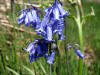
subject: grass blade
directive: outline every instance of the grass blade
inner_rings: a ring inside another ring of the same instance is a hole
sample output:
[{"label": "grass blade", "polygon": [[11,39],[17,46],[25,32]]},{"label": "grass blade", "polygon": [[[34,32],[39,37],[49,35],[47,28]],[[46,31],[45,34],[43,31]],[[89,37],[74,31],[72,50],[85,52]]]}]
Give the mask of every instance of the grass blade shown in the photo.
[{"label": "grass blade", "polygon": [[41,63],[40,62],[40,66],[44,74],[47,75],[46,71]]},{"label": "grass blade", "polygon": [[27,70],[29,72],[30,72],[31,75],[35,75],[35,73],[29,68],[23,65],[23,68]]},{"label": "grass blade", "polygon": [[19,75],[19,73],[18,73],[12,69],[8,67],[5,68],[10,71],[16,75]]}]

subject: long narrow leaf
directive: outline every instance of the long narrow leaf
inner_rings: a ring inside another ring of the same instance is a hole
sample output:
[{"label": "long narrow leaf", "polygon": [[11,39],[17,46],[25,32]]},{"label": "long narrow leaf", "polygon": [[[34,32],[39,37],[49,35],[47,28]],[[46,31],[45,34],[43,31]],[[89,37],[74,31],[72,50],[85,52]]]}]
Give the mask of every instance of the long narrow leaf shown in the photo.
[{"label": "long narrow leaf", "polygon": [[18,73],[12,69],[8,67],[5,68],[13,73],[13,74],[18,75],[20,74]]},{"label": "long narrow leaf", "polygon": [[31,75],[35,75],[35,73],[29,68],[23,65],[23,68],[27,70],[29,72],[30,72]]},{"label": "long narrow leaf", "polygon": [[40,62],[40,66],[45,75],[47,75],[46,71],[41,63]]}]

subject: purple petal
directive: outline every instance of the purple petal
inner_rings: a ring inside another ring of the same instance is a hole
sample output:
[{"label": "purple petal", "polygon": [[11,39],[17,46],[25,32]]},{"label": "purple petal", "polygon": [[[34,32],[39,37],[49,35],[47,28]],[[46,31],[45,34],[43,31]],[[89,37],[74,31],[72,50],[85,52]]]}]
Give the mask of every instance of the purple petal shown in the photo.
[{"label": "purple petal", "polygon": [[18,18],[18,20],[26,19],[25,18],[26,14],[25,10],[21,10],[21,14]]},{"label": "purple petal", "polygon": [[59,32],[58,35],[59,35],[59,39],[57,40],[63,40],[64,39],[63,32]]},{"label": "purple petal", "polygon": [[33,9],[32,8],[32,13],[31,11],[33,18],[33,22],[36,22],[37,18],[37,14],[35,10]]},{"label": "purple petal", "polygon": [[25,50],[26,51],[30,53],[32,49],[34,49],[35,42],[33,42],[29,44]]},{"label": "purple petal", "polygon": [[17,23],[19,24],[23,24],[24,23],[24,19],[20,19],[22,20],[18,20]]},{"label": "purple petal", "polygon": [[25,25],[27,25],[27,27],[30,23],[27,15],[26,14],[25,21]]},{"label": "purple petal", "polygon": [[36,61],[37,55],[36,49],[35,51],[34,48],[30,54],[29,52],[29,62]]},{"label": "purple petal", "polygon": [[57,7],[56,6],[53,10],[54,19],[57,20],[59,20],[60,15],[59,11]]},{"label": "purple petal", "polygon": [[76,49],[75,48],[75,53],[80,57],[83,59],[85,56],[80,50]]},{"label": "purple petal", "polygon": [[49,26],[47,26],[47,39],[48,41],[52,41],[53,39],[52,28]]},{"label": "purple petal", "polygon": [[48,61],[47,59],[47,63],[51,64],[55,64],[53,62],[55,54],[55,52],[52,52],[50,55]]},{"label": "purple petal", "polygon": [[61,14],[61,16],[65,16],[69,13],[68,12],[67,13],[59,2],[57,5]]},{"label": "purple petal", "polygon": [[27,14],[28,19],[30,23],[33,22],[33,17],[30,11],[28,9],[26,16]]}]

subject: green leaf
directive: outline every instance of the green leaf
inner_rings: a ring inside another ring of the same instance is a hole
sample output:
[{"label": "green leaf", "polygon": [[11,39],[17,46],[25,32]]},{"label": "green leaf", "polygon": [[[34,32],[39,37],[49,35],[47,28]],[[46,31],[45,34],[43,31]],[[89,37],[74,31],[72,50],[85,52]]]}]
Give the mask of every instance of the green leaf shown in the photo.
[{"label": "green leaf", "polygon": [[13,73],[13,74],[18,75],[20,74],[18,73],[12,69],[8,67],[5,68]]},{"label": "green leaf", "polygon": [[40,62],[40,66],[45,75],[47,75],[46,71],[41,63]]},{"label": "green leaf", "polygon": [[23,65],[23,68],[27,70],[29,72],[30,72],[31,75],[35,75],[35,73],[29,68]]}]

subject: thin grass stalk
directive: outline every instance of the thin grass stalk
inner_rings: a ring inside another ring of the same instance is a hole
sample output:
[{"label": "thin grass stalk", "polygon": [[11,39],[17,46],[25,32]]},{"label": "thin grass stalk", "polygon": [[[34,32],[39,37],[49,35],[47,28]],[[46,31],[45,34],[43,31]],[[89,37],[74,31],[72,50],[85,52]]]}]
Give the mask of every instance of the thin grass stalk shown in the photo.
[{"label": "thin grass stalk", "polygon": [[5,68],[14,74],[17,75],[19,75],[19,73],[18,73],[14,70],[8,67]]},{"label": "thin grass stalk", "polygon": [[52,67],[50,63],[50,75],[52,75]]},{"label": "thin grass stalk", "polygon": [[28,67],[24,65],[23,64],[23,68],[27,70],[31,75],[35,75],[35,73]]},{"label": "thin grass stalk", "polygon": [[46,71],[44,67],[40,62],[39,64],[44,74],[47,75]]},{"label": "thin grass stalk", "polygon": [[64,30],[65,36],[64,45],[66,58],[67,70],[67,75],[72,75],[70,73],[69,60],[68,50],[66,46],[67,44],[67,29],[66,18],[64,18],[65,20],[64,19],[65,23],[64,21],[65,28],[65,32]]}]

